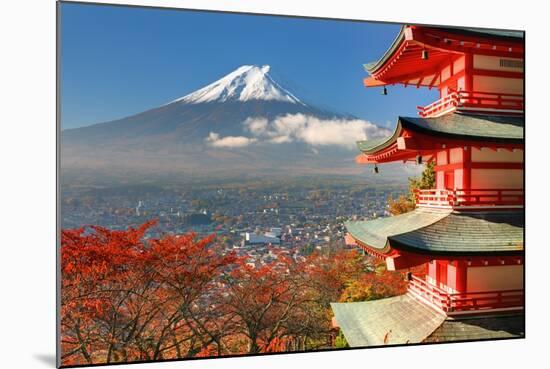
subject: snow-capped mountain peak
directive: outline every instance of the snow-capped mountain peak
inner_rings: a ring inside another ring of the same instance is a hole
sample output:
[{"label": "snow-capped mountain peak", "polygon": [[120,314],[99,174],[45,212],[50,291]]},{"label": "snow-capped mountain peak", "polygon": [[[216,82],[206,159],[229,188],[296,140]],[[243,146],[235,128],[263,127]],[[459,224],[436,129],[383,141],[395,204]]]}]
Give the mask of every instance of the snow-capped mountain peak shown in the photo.
[{"label": "snow-capped mountain peak", "polygon": [[234,100],[239,101],[262,100],[274,100],[305,105],[296,97],[273,80],[269,73],[270,65],[259,66],[251,65],[243,65],[220,79],[196,91],[175,100],[172,102],[182,102],[190,104],[213,102],[222,102]]}]

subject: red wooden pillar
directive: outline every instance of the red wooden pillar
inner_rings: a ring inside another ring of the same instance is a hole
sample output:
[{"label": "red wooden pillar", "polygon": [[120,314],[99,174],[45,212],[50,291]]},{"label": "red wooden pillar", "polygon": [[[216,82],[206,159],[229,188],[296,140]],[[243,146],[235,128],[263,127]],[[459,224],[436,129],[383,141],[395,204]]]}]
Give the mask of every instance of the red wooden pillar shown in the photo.
[{"label": "red wooden pillar", "polygon": [[463,261],[457,261],[456,264],[456,285],[455,289],[459,292],[466,292],[467,288],[467,267],[465,262]]},{"label": "red wooden pillar", "polygon": [[465,53],[465,68],[464,82],[465,90],[469,92],[473,92],[473,54],[469,53]]},{"label": "red wooden pillar", "polygon": [[448,264],[447,260],[438,260],[437,263],[437,284],[440,288],[441,286],[442,285],[447,286],[448,284],[448,269],[447,264]]},{"label": "red wooden pillar", "polygon": [[462,165],[463,171],[463,177],[462,189],[470,190],[471,188],[471,152],[472,148],[471,146],[467,146],[463,148],[463,167]]}]

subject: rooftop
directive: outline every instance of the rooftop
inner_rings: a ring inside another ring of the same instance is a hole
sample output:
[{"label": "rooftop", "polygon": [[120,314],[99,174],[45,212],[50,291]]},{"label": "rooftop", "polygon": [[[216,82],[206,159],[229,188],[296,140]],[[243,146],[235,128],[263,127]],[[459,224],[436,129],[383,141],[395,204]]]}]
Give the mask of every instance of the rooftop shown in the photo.
[{"label": "rooftop", "polygon": [[378,252],[385,253],[389,252],[391,248],[401,249],[423,254],[454,255],[512,255],[523,252],[524,225],[524,211],[520,209],[512,211],[478,211],[464,212],[448,209],[426,208],[418,208],[413,211],[400,215],[367,221],[346,222],[345,226],[350,234],[354,239]]},{"label": "rooftop", "polygon": [[446,342],[474,340],[510,338],[525,337],[525,318],[524,314],[512,314],[510,315],[494,315],[454,318],[448,318],[431,334],[423,342]]},{"label": "rooftop", "polygon": [[[524,40],[523,31],[495,30],[468,28],[444,27],[414,26],[404,25],[401,29],[392,44],[378,60],[364,64],[364,68],[373,78],[368,79],[367,86],[372,86],[396,83],[409,83],[407,78],[403,79],[406,75],[405,70],[396,63],[391,63],[397,55],[401,61],[402,66],[412,58],[416,61],[421,50],[429,49],[431,54],[429,61],[424,61],[423,68],[428,71],[449,57],[449,55],[464,52],[498,53],[512,57],[517,57],[523,55],[523,46]],[[430,85],[430,81],[417,82],[422,85]],[[415,75],[415,80],[420,76]]]},{"label": "rooftop", "polygon": [[399,296],[364,302],[340,303],[330,303],[338,324],[343,333],[350,347],[379,346],[391,344],[419,343],[429,336],[434,330],[442,324],[445,319],[445,314],[437,311],[420,302],[410,295],[406,294]]},{"label": "rooftop", "polygon": [[479,316],[459,317],[449,317],[419,301],[409,294],[365,302],[341,303],[335,303],[331,304],[337,323],[351,347],[363,347],[428,342],[441,342],[506,338],[523,337],[525,329],[524,314],[495,314]]},{"label": "rooftop", "polygon": [[466,140],[501,143],[524,144],[524,116],[490,115],[466,114],[456,112],[433,118],[409,117],[399,117],[395,132],[390,136],[385,138],[360,141],[356,142],[359,150],[367,154],[371,154],[386,148],[395,143],[402,134],[404,130],[409,130],[437,137],[458,140]]}]

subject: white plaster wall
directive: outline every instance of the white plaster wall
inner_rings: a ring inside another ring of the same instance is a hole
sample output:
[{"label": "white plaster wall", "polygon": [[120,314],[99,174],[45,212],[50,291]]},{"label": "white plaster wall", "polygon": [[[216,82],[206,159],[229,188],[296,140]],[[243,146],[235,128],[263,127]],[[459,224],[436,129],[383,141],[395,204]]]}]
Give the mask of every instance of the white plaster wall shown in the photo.
[{"label": "white plaster wall", "polygon": [[465,90],[465,78],[464,76],[457,79],[457,90]]},{"label": "white plaster wall", "polygon": [[436,173],[436,188],[439,189],[443,189],[445,188],[444,177],[444,173],[443,171],[439,171],[437,172]]},{"label": "white plaster wall", "polygon": [[437,165],[443,165],[447,164],[447,160],[446,151],[440,151],[438,152],[437,153],[436,159],[437,161]]},{"label": "white plaster wall", "polygon": [[489,92],[502,93],[519,94],[523,94],[523,79],[508,78],[488,76],[473,75],[473,90],[476,92]]},{"label": "white plaster wall", "polygon": [[450,156],[449,154],[451,164],[456,163],[462,162],[463,160],[462,152],[462,148],[452,148],[450,151]]},{"label": "white plaster wall", "polygon": [[428,265],[426,278],[427,282],[433,285],[437,285],[436,280],[437,275],[436,272],[436,262],[432,260],[432,261],[427,263],[427,265]]},{"label": "white plaster wall", "polygon": [[512,67],[500,66],[500,60],[503,59],[512,60],[516,60],[520,61],[524,59],[512,58],[506,58],[497,56],[477,55],[473,55],[473,66],[475,69],[494,70],[516,72],[523,72],[523,67]]},{"label": "white plaster wall", "polygon": [[449,263],[447,267],[447,283],[446,290],[450,293],[455,293],[458,291],[450,286],[456,286],[456,280],[457,268],[453,265]]},{"label": "white plaster wall", "polygon": [[472,162],[502,162],[519,163],[523,162],[523,150],[515,149],[512,151],[501,149],[497,149],[497,151],[487,148],[472,148]]},{"label": "white plaster wall", "polygon": [[489,291],[513,289],[523,289],[523,265],[505,265],[501,266],[471,267],[467,268],[467,291],[471,292],[484,291]]},{"label": "white plaster wall", "polygon": [[445,81],[451,76],[450,71],[450,67],[449,65],[447,66],[441,70],[441,80],[444,81]]},{"label": "white plaster wall", "polygon": [[459,72],[465,68],[465,58],[466,57],[462,56],[461,57],[454,61],[453,64],[453,70],[455,74]]},{"label": "white plaster wall", "polygon": [[[471,188],[476,189],[523,189],[523,170],[519,169],[471,169]],[[456,180],[456,173],[455,175],[455,182]]]},{"label": "white plaster wall", "polygon": [[455,169],[454,174],[454,188],[461,189],[462,189],[465,187],[463,181],[464,174],[464,170],[462,169]]}]

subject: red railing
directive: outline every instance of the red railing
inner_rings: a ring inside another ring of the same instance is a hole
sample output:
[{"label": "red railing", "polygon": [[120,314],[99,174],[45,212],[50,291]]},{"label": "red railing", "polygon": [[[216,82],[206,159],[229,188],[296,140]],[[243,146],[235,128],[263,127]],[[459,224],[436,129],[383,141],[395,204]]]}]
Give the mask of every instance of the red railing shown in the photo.
[{"label": "red railing", "polygon": [[472,189],[468,190],[460,189],[449,190],[445,189],[424,189],[420,190],[416,189],[415,192],[416,205],[421,206],[448,207],[458,207],[473,206],[488,207],[497,206],[504,207],[509,206],[516,207],[524,205],[524,189]]},{"label": "red railing", "polygon": [[418,296],[434,306],[448,313],[459,312],[474,312],[498,309],[522,309],[524,305],[524,290],[509,290],[457,293],[449,293],[441,288],[435,286],[423,279],[413,275],[409,283],[408,290],[414,295]]},{"label": "red railing", "polygon": [[469,111],[484,110],[493,110],[502,112],[517,113],[522,113],[524,110],[524,98],[522,94],[499,93],[475,91],[452,91],[447,95],[431,104],[424,107],[418,106],[419,114],[422,117],[436,117],[454,110]]},{"label": "red railing", "polygon": [[439,116],[450,111],[455,110],[458,105],[459,97],[457,92],[452,92],[447,95],[424,107],[416,106],[419,111],[418,114],[422,117],[430,117]]}]

